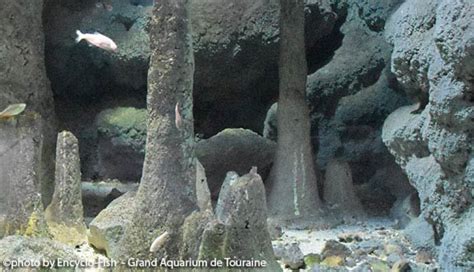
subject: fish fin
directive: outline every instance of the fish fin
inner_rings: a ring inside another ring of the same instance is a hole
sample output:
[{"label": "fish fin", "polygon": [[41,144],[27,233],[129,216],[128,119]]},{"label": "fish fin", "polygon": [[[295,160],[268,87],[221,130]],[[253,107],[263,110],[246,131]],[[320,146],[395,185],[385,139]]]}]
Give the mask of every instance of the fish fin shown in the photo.
[{"label": "fish fin", "polygon": [[76,43],[78,43],[83,39],[83,35],[84,35],[80,30],[76,30],[76,32],[77,36],[75,40],[76,40]]}]

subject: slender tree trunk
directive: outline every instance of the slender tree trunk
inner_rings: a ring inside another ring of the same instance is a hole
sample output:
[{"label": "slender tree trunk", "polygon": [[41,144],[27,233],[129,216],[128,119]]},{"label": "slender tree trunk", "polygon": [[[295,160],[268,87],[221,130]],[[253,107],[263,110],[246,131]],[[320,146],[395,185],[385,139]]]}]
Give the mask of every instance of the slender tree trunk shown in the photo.
[{"label": "slender tree trunk", "polygon": [[146,150],[142,179],[135,200],[134,220],[131,226],[127,229],[121,242],[122,252],[118,258],[123,259],[130,257],[153,257],[149,252],[150,245],[154,240],[166,231],[170,234],[169,243],[165,244],[162,254],[172,257],[177,257],[181,243],[180,227],[188,214],[197,209],[195,194],[195,182],[196,176],[194,152],[193,118],[192,111],[192,95],[194,64],[192,46],[186,7],[188,0],[161,0],[156,2],[150,25],[151,56],[148,77],[148,94],[147,98],[148,116],[148,122]]},{"label": "slender tree trunk", "polygon": [[272,217],[284,219],[293,219],[316,214],[320,207],[312,146],[310,139],[310,124],[309,109],[305,97],[306,89],[307,67],[305,55],[304,28],[304,0],[281,0],[280,35],[280,48],[279,71],[280,81],[277,117],[278,121],[278,144],[275,162],[269,178],[268,205]]}]

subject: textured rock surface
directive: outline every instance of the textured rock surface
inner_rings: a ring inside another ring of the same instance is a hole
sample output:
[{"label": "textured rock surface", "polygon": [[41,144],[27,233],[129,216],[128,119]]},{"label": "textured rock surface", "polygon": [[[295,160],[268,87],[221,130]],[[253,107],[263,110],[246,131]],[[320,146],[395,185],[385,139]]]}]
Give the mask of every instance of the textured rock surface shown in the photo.
[{"label": "textured rock surface", "polygon": [[13,234],[18,233],[28,235],[40,235],[44,234],[43,206],[40,192],[41,171],[42,167],[41,162],[43,146],[43,139],[42,135],[43,123],[42,118],[33,112],[28,112],[12,120],[0,120],[0,213],[4,218],[3,230],[0,232],[6,234]]},{"label": "textured rock surface", "polygon": [[419,106],[402,107],[390,115],[385,122],[383,132],[383,140],[404,170],[410,181],[418,191],[421,203],[421,214],[432,227],[442,270],[468,270],[474,268],[473,236],[474,232],[472,221],[474,217],[472,172],[473,120],[472,79],[473,75],[472,66],[474,55],[474,27],[471,22],[474,15],[474,8],[469,2],[440,0],[431,2],[407,1],[393,15],[387,27],[387,36],[394,45],[394,53],[392,57],[392,69],[408,91],[413,92],[414,96],[429,95],[429,103],[424,107],[420,108],[417,115],[414,111]]},{"label": "textured rock surface", "polygon": [[[72,261],[82,259],[73,248],[60,243],[43,238],[31,238],[15,235],[13,235],[0,240],[0,262],[11,260],[21,260],[36,261],[42,263],[43,260],[55,260],[59,259]],[[2,270],[5,268],[2,264]],[[3,271],[9,271],[8,269]],[[29,267],[31,269],[35,268]]]},{"label": "textured rock surface", "polygon": [[291,269],[296,269],[303,268],[305,264],[304,259],[305,257],[297,243],[290,244],[279,244],[273,245],[274,254],[277,259],[280,259],[283,265]]},{"label": "textured rock surface", "polygon": [[211,195],[216,199],[227,171],[234,171],[241,175],[247,172],[253,166],[258,167],[265,177],[268,172],[271,164],[272,164],[276,145],[274,142],[268,140],[249,130],[241,129],[225,129],[225,130],[206,140],[199,141],[196,146],[196,155],[205,168]]},{"label": "textured rock surface", "polygon": [[[158,2],[153,11],[153,15],[150,24],[150,38],[152,52],[148,77],[148,89],[147,106],[148,110],[146,152],[142,177],[138,191],[133,199],[134,203],[131,211],[124,211],[115,215],[131,214],[133,220],[125,226],[122,239],[119,240],[114,252],[110,257],[123,260],[133,257],[142,259],[167,256],[171,258],[178,258],[182,239],[182,232],[181,227],[187,216],[197,209],[195,190],[196,174],[194,152],[194,145],[192,85],[193,81],[194,63],[186,0],[167,0]],[[151,243],[167,230],[170,236],[159,252],[153,253],[149,251]],[[182,122],[181,126],[175,126],[175,107],[178,103]]]},{"label": "textured rock surface", "polygon": [[133,219],[134,200],[135,192],[129,192],[118,198],[110,203],[107,208],[100,212],[98,216],[90,223],[89,227],[88,240],[91,245],[100,250],[104,250],[108,256],[118,256],[120,242],[127,227]]},{"label": "textured rock surface", "polygon": [[245,260],[249,260],[252,258],[266,261],[268,266],[260,268],[255,268],[256,271],[282,271],[274,257],[270,236],[267,229],[267,216],[265,194],[265,189],[261,178],[256,171],[255,167],[249,173],[241,177],[234,172],[229,172],[220,191],[219,198],[216,209],[216,217],[219,223],[211,221],[204,232],[200,249],[200,254],[201,258],[235,258]]},{"label": "textured rock surface", "polygon": [[[27,103],[27,109],[37,112],[40,116],[43,126],[40,131],[44,136],[43,153],[42,155],[45,159],[37,172],[39,176],[37,181],[43,195],[44,204],[48,204],[51,198],[54,187],[53,183],[54,167],[53,163],[55,139],[55,117],[52,94],[46,74],[43,56],[44,52],[44,40],[42,22],[43,1],[37,1],[33,3],[26,1],[9,1],[2,1],[2,7],[0,11],[0,53],[0,95],[0,108],[4,108],[13,103]],[[0,130],[0,135],[4,134]]]},{"label": "textured rock surface", "polygon": [[79,153],[79,147],[77,139],[72,133],[65,131],[58,134],[56,150],[56,159],[55,188],[52,200],[50,204],[45,211],[45,217],[50,231],[54,239],[67,244],[78,245],[86,241],[86,227],[84,221],[84,215],[82,199],[81,180]]},{"label": "textured rock surface", "polygon": [[[327,56],[325,65],[308,76],[307,93],[312,109],[312,138],[317,154],[317,161],[324,171],[328,162],[334,158],[339,158],[350,163],[355,186],[368,182],[370,190],[361,190],[360,198],[367,201],[363,201],[364,207],[373,208],[365,204],[377,203],[377,209],[387,211],[398,196],[391,195],[389,188],[398,187],[409,183],[401,174],[393,173],[392,177],[400,177],[376,183],[378,169],[390,168],[394,165],[393,159],[387,151],[381,139],[381,130],[384,118],[394,110],[407,103],[404,94],[400,91],[389,69],[391,47],[385,40],[383,32],[387,18],[400,1],[396,0],[378,1],[349,1],[335,1],[331,8],[338,16],[337,31],[331,38],[332,51],[319,53]],[[381,194],[378,191],[387,193]]]},{"label": "textured rock surface", "polygon": [[332,205],[343,214],[357,217],[365,215],[361,204],[355,193],[355,190],[353,184],[351,168],[347,162],[332,160],[327,164],[323,197],[327,204]]}]

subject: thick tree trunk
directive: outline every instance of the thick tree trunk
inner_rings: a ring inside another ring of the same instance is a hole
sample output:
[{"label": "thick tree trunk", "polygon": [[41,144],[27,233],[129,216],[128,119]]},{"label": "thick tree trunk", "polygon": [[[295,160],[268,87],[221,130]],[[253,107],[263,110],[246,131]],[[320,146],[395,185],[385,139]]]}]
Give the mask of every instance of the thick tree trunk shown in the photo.
[{"label": "thick tree trunk", "polygon": [[[179,230],[184,220],[192,211],[197,209],[194,186],[196,177],[195,166],[192,106],[192,92],[194,67],[193,54],[186,7],[186,0],[159,0],[156,4],[150,24],[150,36],[152,52],[148,77],[148,123],[146,153],[141,183],[135,199],[134,218],[132,224],[127,229],[121,244],[119,258],[136,257],[151,257],[149,251],[150,246],[154,240],[166,231],[170,234],[169,243],[165,244],[162,253],[169,257],[177,256],[181,244]],[[183,117],[181,123],[175,121],[179,116]],[[176,114],[176,107],[178,103],[178,114]]]},{"label": "thick tree trunk", "polygon": [[313,154],[310,138],[310,126],[309,109],[305,97],[307,66],[305,55],[304,30],[304,0],[281,0],[280,35],[280,50],[279,71],[280,81],[277,117],[278,121],[278,144],[275,162],[269,180],[268,204],[271,217],[286,219],[293,219],[316,214],[320,206]]}]

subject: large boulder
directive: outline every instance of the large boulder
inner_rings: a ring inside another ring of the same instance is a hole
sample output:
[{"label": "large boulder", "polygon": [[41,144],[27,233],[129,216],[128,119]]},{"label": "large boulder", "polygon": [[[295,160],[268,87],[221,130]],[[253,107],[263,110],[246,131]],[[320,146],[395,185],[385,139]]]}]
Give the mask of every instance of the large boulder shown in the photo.
[{"label": "large boulder", "polygon": [[209,188],[214,199],[216,199],[223,181],[228,171],[234,171],[241,175],[247,172],[250,167],[255,166],[259,168],[264,178],[266,176],[272,164],[276,147],[276,143],[260,136],[256,133],[245,129],[226,129],[216,135],[206,140],[198,141],[196,148],[196,155],[206,170]]},{"label": "large boulder", "polygon": [[474,268],[473,242],[474,228],[472,223],[474,218],[473,197],[472,147],[473,143],[472,132],[474,128],[473,117],[472,83],[473,73],[472,68],[474,56],[474,27],[472,23],[474,8],[470,3],[461,1],[455,2],[443,0],[429,2],[407,1],[392,15],[387,27],[387,36],[394,45],[394,53],[392,57],[392,69],[407,90],[414,92],[416,96],[424,95],[429,96],[429,103],[400,108],[390,115],[385,122],[383,130],[383,140],[407,175],[412,185],[417,189],[421,203],[421,215],[431,226],[440,263],[442,269],[447,271],[470,270]]},{"label": "large boulder", "polygon": [[111,202],[106,209],[102,210],[97,217],[96,216],[89,226],[88,240],[91,245],[98,249],[106,252],[108,256],[118,256],[119,244],[127,227],[133,219],[132,212],[134,208],[134,200],[135,192],[129,192]]}]

